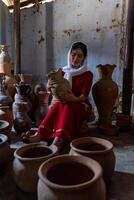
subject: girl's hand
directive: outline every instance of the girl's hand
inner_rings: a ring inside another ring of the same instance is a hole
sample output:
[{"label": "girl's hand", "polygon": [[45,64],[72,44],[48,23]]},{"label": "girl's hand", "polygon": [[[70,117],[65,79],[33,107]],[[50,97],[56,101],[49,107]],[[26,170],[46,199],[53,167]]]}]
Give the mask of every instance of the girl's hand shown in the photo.
[{"label": "girl's hand", "polygon": [[47,90],[50,91],[51,91],[51,88],[55,86],[54,85],[57,83],[55,81],[51,80],[52,81],[48,80],[47,85]]}]

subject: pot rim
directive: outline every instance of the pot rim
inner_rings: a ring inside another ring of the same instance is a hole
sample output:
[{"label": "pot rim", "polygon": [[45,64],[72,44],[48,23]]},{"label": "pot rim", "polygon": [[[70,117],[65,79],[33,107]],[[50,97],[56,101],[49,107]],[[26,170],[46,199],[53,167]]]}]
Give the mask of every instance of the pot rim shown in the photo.
[{"label": "pot rim", "polygon": [[[91,185],[95,183],[99,178],[102,178],[102,168],[100,164],[96,161],[90,158],[84,157],[86,156],[76,155],[58,155],[43,162],[39,168],[38,173],[39,179],[49,187],[58,190],[62,190],[66,191],[75,190],[84,189],[84,188],[89,186],[89,184]],[[92,171],[94,175],[93,176],[90,180],[80,184],[70,185],[62,185],[54,183],[47,178],[44,174],[46,175],[51,168],[52,167],[58,164],[63,163],[68,163],[71,161],[75,162],[74,161],[83,165],[87,167]],[[87,161],[88,159],[88,163],[87,165]],[[96,169],[98,170],[95,170]]]},{"label": "pot rim", "polygon": [[2,141],[0,142],[0,146],[1,145],[8,141],[8,137],[5,135],[0,133],[0,138]]},{"label": "pot rim", "polygon": [[[74,139],[70,144],[71,149],[79,153],[90,154],[88,153],[93,154],[105,154],[112,150],[113,150],[113,144],[109,141],[105,139],[94,137],[82,137],[80,138]],[[84,150],[79,149],[76,147],[74,146],[77,144],[83,144],[84,142],[86,143],[90,142],[89,141],[91,142],[89,143],[94,142],[97,144],[100,144],[106,148],[107,149],[97,151],[96,149],[96,151]]]},{"label": "pot rim", "polygon": [[[51,148],[40,142],[41,143],[37,143],[25,144],[22,146],[16,149],[14,153],[14,157],[22,161],[32,161],[44,159],[44,158],[47,159],[57,154],[57,147],[55,146],[52,148]],[[27,150],[35,148],[36,147],[43,147],[52,151],[52,153],[48,154],[50,155],[38,157],[32,158],[22,157],[21,154],[25,152]]]},{"label": "pot rim", "polygon": [[4,125],[1,129],[0,127],[0,132],[5,130],[9,128],[9,122],[5,120],[0,120],[0,123],[1,121]]}]

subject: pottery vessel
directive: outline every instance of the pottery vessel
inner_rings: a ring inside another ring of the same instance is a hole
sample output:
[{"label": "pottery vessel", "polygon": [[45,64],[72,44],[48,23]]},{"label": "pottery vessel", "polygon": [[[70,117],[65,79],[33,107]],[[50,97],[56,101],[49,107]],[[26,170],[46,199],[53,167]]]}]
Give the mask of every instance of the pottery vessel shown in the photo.
[{"label": "pottery vessel", "polygon": [[37,188],[38,176],[38,170],[41,164],[46,160],[56,155],[57,154],[57,150],[56,146],[52,149],[48,147],[42,143],[34,143],[32,144],[28,144],[21,147],[17,149],[14,153],[14,158],[15,156],[13,163],[14,178],[17,186],[23,191],[28,192],[36,192]]},{"label": "pottery vessel", "polygon": [[85,156],[91,158],[95,160],[102,166],[103,172],[103,177],[106,183],[110,181],[114,172],[115,164],[115,155],[113,151],[113,144],[109,141],[104,139],[93,137],[82,137],[84,138],[79,138],[74,140],[70,143],[71,149],[69,153],[71,155],[80,155]]},{"label": "pottery vessel", "polygon": [[7,105],[11,106],[9,105],[11,105],[13,101],[11,97],[9,95],[8,97],[7,90],[7,86],[5,80],[5,74],[4,73],[0,73],[0,104],[4,106]]},{"label": "pottery vessel", "polygon": [[57,156],[46,161],[40,166],[38,174],[39,174],[38,189],[38,200],[57,200],[61,199],[62,200],[75,200],[73,199],[82,200],[89,200],[91,196],[91,200],[104,200],[106,199],[106,195],[105,184],[102,177],[102,169],[100,165],[95,161],[93,159],[87,158],[83,156],[78,156],[60,155],[62,156]]},{"label": "pottery vessel", "polygon": [[113,107],[116,101],[118,94],[118,87],[116,83],[112,80],[112,75],[113,71],[116,66],[117,65],[111,65],[108,64],[104,65],[98,65],[97,67],[99,74],[99,79],[93,86],[92,90],[93,98],[95,102],[97,109],[99,117],[98,121],[99,125],[102,124],[111,126],[112,122],[112,115]]},{"label": "pottery vessel", "polygon": [[8,166],[11,160],[11,154],[10,147],[8,143],[8,137],[6,135],[2,134],[0,134],[0,175],[1,175],[6,172]]},{"label": "pottery vessel", "polygon": [[5,77],[5,81],[7,89],[7,95],[11,97],[13,99],[14,99],[15,91],[15,87],[16,81],[13,75],[9,76],[6,75]]},{"label": "pottery vessel", "polygon": [[20,82],[25,84],[29,84],[29,83],[32,79],[32,74],[24,74],[22,73],[18,75],[20,79]]},{"label": "pottery vessel", "polygon": [[10,57],[8,53],[8,46],[6,45],[0,45],[0,73],[5,73],[7,75],[11,75],[11,68]]},{"label": "pottery vessel", "polygon": [[24,132],[29,131],[32,127],[32,122],[29,116],[28,117],[28,113],[27,106],[28,108],[27,102],[23,102],[21,103],[17,102],[15,103],[16,107],[16,113],[15,118],[13,124],[14,124],[14,128],[18,135],[19,134],[20,134]]}]

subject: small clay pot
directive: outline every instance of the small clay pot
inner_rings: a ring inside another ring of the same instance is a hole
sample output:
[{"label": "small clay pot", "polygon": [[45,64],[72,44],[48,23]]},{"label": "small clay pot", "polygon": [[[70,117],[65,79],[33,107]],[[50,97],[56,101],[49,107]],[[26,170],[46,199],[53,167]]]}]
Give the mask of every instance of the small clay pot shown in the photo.
[{"label": "small clay pot", "polygon": [[38,187],[38,200],[47,200],[45,199],[53,200],[57,200],[61,199],[64,200],[71,200],[75,199],[80,200],[89,200],[91,196],[91,200],[105,200],[106,198],[106,194],[105,185],[102,176],[102,169],[100,165],[95,161],[93,159],[87,158],[83,156],[79,156],[61,155],[62,156],[57,156],[46,161],[41,165],[38,172],[39,176]]},{"label": "small clay pot", "polygon": [[46,160],[56,155],[57,155],[57,148],[56,146],[52,149],[48,147],[42,143],[34,143],[32,144],[28,144],[23,146],[19,148],[14,152],[14,156],[15,158],[13,162],[13,164],[14,178],[17,186],[22,190],[26,192],[36,192],[38,179],[38,170],[41,164]]},{"label": "small clay pot", "polygon": [[79,138],[72,141],[70,145],[71,146],[70,155],[80,155],[88,157],[93,159],[97,161],[102,166],[103,172],[103,177],[106,183],[110,181],[114,172],[115,164],[115,155],[113,151],[113,144],[109,141],[104,139],[93,137],[82,137],[84,138]]}]

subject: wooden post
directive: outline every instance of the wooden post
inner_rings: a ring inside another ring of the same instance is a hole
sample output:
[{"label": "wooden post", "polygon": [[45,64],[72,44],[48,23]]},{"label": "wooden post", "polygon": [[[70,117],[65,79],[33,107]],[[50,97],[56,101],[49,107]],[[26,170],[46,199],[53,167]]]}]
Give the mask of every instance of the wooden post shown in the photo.
[{"label": "wooden post", "polygon": [[128,19],[128,32],[127,45],[127,64],[125,70],[124,68],[123,77],[123,95],[122,106],[122,110],[123,114],[131,115],[130,114],[131,106],[132,88],[132,84],[133,64],[134,46],[134,14],[133,9],[134,7],[132,2],[134,2],[134,0],[130,2],[129,7],[128,14],[129,12]]},{"label": "wooden post", "polygon": [[20,39],[20,0],[14,0],[14,14],[13,12],[14,16],[13,14],[14,18],[14,73],[15,75],[19,73],[21,73],[21,54]]}]

